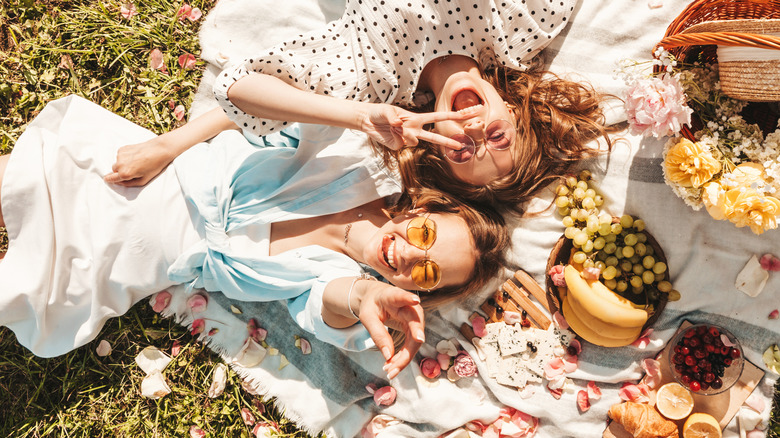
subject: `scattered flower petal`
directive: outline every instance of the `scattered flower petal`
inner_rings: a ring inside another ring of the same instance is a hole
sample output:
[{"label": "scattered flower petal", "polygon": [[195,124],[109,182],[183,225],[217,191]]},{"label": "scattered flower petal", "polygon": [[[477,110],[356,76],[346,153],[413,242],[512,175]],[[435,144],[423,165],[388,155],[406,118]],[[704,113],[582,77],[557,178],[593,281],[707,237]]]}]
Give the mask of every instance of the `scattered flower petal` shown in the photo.
[{"label": "scattered flower petal", "polygon": [[109,342],[105,340],[101,340],[98,345],[96,349],[96,354],[101,357],[103,357],[107,356],[111,353],[112,349],[110,344]]},{"label": "scattered flower petal", "polygon": [[196,21],[202,17],[202,11],[198,8],[193,8],[187,16],[186,18],[192,22]]},{"label": "scattered flower petal", "polygon": [[587,390],[589,398],[591,398],[595,400],[599,400],[601,398],[602,394],[601,390],[600,389],[597,385],[595,381],[589,381],[587,385]]},{"label": "scattered flower petal", "polygon": [[205,438],[206,434],[202,429],[197,426],[194,425],[190,427],[189,432],[190,438]]},{"label": "scattered flower petal", "polygon": [[640,349],[646,349],[649,344],[651,343],[650,336],[653,332],[653,328],[648,328],[642,333],[638,339],[634,341],[631,345]]},{"label": "scattered flower petal", "polygon": [[601,270],[599,268],[593,267],[587,267],[589,268],[584,268],[581,274],[581,277],[585,279],[590,281],[594,281],[598,280],[601,274]]},{"label": "scattered flower petal", "polygon": [[761,415],[752,409],[743,409],[745,408],[739,410],[738,417],[740,428],[741,429],[748,431],[758,428],[763,428],[762,426],[763,419]]},{"label": "scattered flower petal", "polygon": [[75,66],[74,65],[72,58],[68,55],[61,55],[59,65],[58,63],[58,68],[60,69],[67,70],[71,69]]},{"label": "scattered flower petal", "polygon": [[645,358],[641,363],[641,365],[646,374],[646,375],[643,381],[650,389],[654,389],[660,385],[662,376],[661,374],[659,361],[651,358]]},{"label": "scattered flower petal", "polygon": [[451,382],[455,382],[461,379],[461,376],[458,375],[455,370],[454,367],[450,367],[447,371],[447,377]]},{"label": "scattered flower petal", "polygon": [[176,119],[180,121],[183,120],[186,112],[186,110],[184,106],[180,104],[181,105],[177,105],[173,111],[173,114]]},{"label": "scattered flower petal", "polygon": [[579,355],[582,351],[582,347],[581,343],[578,339],[574,338],[570,342],[568,346],[569,348],[573,348],[573,350],[575,353],[575,355]]},{"label": "scattered flower petal", "polygon": [[164,56],[161,50],[156,48],[151,51],[149,57],[149,62],[152,69],[161,71],[167,74],[167,69],[164,63]]},{"label": "scattered flower petal", "polygon": [[243,407],[240,412],[242,419],[247,426],[251,427],[256,423],[256,419],[254,415],[249,408],[245,407]]},{"label": "scattered flower petal", "polygon": [[179,9],[176,14],[179,21],[183,21],[191,12],[193,8],[192,7],[192,6],[186,3],[184,3]]},{"label": "scattered flower petal", "polygon": [[243,313],[239,308],[234,305],[231,305],[230,308],[231,312],[235,314],[243,314]]},{"label": "scattered flower petal", "polygon": [[209,336],[213,336],[220,332],[218,328],[213,328],[209,330],[208,335]]},{"label": "scattered flower petal", "polygon": [[133,2],[124,2],[120,7],[120,13],[122,17],[129,20],[134,16],[138,14],[136,7]]},{"label": "scattered flower petal", "polygon": [[553,315],[553,319],[557,327],[563,330],[568,329],[569,329],[569,325],[560,311],[556,311]]},{"label": "scattered flower petal", "polygon": [[663,0],[649,0],[648,3],[648,8],[653,9],[655,9],[663,7]]},{"label": "scattered flower petal", "polygon": [[769,277],[769,273],[763,269],[757,257],[753,255],[738,275],[735,284],[736,288],[751,297],[755,297],[762,292]]},{"label": "scattered flower petal", "polygon": [[275,356],[279,354],[279,353],[278,349],[272,347],[268,349],[268,354],[272,356]]},{"label": "scattered flower petal", "polygon": [[533,396],[536,392],[536,385],[526,385],[525,387],[520,390],[519,390],[518,394],[521,399],[527,399]]},{"label": "scattered flower petal", "polygon": [[205,328],[205,320],[201,318],[197,319],[196,319],[192,322],[191,333],[194,337],[204,332]]},{"label": "scattered flower petal", "polygon": [[442,340],[437,343],[436,349],[438,353],[446,354],[453,357],[458,354],[458,350],[454,343],[450,340]]},{"label": "scattered flower petal", "polygon": [[376,390],[373,395],[374,401],[377,406],[390,406],[395,402],[397,394],[396,390],[391,386],[384,386]]},{"label": "scattered flower petal", "polygon": [[207,393],[208,397],[212,398],[216,398],[223,393],[226,385],[227,373],[227,368],[224,363],[220,363],[215,366],[212,376],[212,382],[209,388]]},{"label": "scattered flower petal", "polygon": [[745,401],[744,405],[754,410],[759,413],[762,413],[766,407],[766,404],[763,396],[759,395],[757,392],[753,392]]},{"label": "scattered flower petal", "polygon": [[172,357],[176,357],[180,352],[181,348],[181,346],[178,340],[174,340],[171,347],[171,355]]},{"label": "scattered flower petal", "polygon": [[233,360],[233,362],[244,367],[252,367],[262,362],[265,357],[266,353],[271,354],[271,351],[264,348],[252,339],[248,338],[237,355]]},{"label": "scattered flower petal", "polygon": [[648,389],[646,385],[640,384],[624,383],[619,391],[619,395],[622,400],[627,401],[631,401],[640,403],[644,403],[649,401],[648,393]]},{"label": "scattered flower petal", "polygon": [[[260,395],[256,388],[251,385],[246,379],[240,379],[242,388],[249,394],[255,396],[256,396]],[[259,406],[264,406],[261,402]],[[262,411],[261,414],[263,413]]]},{"label": "scattered flower petal", "polygon": [[384,414],[380,414],[373,417],[366,425],[361,432],[361,438],[374,438],[384,429],[390,426],[396,425],[401,423],[401,421],[391,416]]},{"label": "scattered flower petal", "polygon": [[303,355],[306,355],[311,354],[312,349],[311,345],[309,341],[301,337],[299,341],[300,343],[299,349],[300,348]]},{"label": "scattered flower petal", "polygon": [[764,362],[768,369],[776,374],[780,374],[780,349],[776,343],[766,349],[762,356]]},{"label": "scattered flower petal", "polygon": [[566,376],[563,372],[561,374],[548,378],[548,382],[547,387],[550,390],[563,390],[567,380]]},{"label": "scattered flower petal", "polygon": [[559,264],[550,268],[548,274],[551,280],[555,286],[560,287],[566,287],[566,284],[564,276],[564,265]]},{"label": "scattered flower petal", "polygon": [[764,254],[760,259],[759,263],[764,270],[771,271],[780,271],[780,261],[777,257],[772,254]]},{"label": "scattered flower petal", "polygon": [[208,299],[204,294],[196,293],[189,297],[187,301],[187,305],[193,313],[197,313],[202,312],[206,310],[208,306]]},{"label": "scattered flower petal", "polygon": [[373,395],[376,392],[377,388],[376,384],[374,383],[370,383],[366,385],[365,388],[368,393]]},{"label": "scattered flower petal", "polygon": [[282,370],[284,368],[288,365],[289,365],[289,361],[284,354],[281,354],[280,357],[280,363],[278,369],[278,370]]},{"label": "scattered flower petal", "polygon": [[727,347],[731,347],[735,346],[735,343],[725,334],[721,334],[720,338],[723,345]]},{"label": "scattered flower petal", "polygon": [[462,351],[455,357],[452,368],[454,369],[456,374],[460,377],[469,377],[473,376],[477,374],[477,367],[475,363],[468,353],[464,351]]},{"label": "scattered flower petal", "polygon": [[503,314],[503,319],[506,324],[513,325],[517,323],[521,323],[523,319],[522,314],[517,312],[507,310]]},{"label": "scattered flower petal", "polygon": [[162,372],[170,362],[171,358],[154,346],[149,346],[145,348],[135,357],[135,361],[144,372],[147,375],[157,372]]},{"label": "scattered flower petal", "polygon": [[562,388],[552,388],[551,389],[549,385],[547,387],[549,391],[550,394],[558,401],[561,397],[563,392]]},{"label": "scattered flower petal", "polygon": [[566,354],[563,359],[564,365],[564,369],[566,373],[572,373],[578,369],[578,355],[570,355]]},{"label": "scattered flower petal", "polygon": [[442,370],[448,370],[451,365],[451,358],[448,354],[438,353],[436,357],[436,359],[438,363]]},{"label": "scattered flower petal", "polygon": [[590,409],[590,402],[588,398],[588,392],[584,390],[580,390],[577,394],[577,403],[580,413],[584,413]]},{"label": "scattered flower petal", "polygon": [[773,320],[780,318],[780,310],[776,309],[775,309],[768,315],[768,319]]},{"label": "scattered flower petal", "polygon": [[256,423],[252,430],[252,434],[257,438],[273,438],[277,437],[278,427],[274,424],[266,422]]},{"label": "scattered flower petal", "polygon": [[154,312],[159,313],[166,309],[169,305],[171,300],[171,294],[167,291],[162,291],[153,295],[150,300],[150,304]]},{"label": "scattered flower petal", "polygon": [[486,323],[483,317],[478,315],[471,320],[472,327],[475,335],[479,337],[483,337],[487,334],[486,329]]},{"label": "scattered flower petal", "polygon": [[144,397],[154,399],[158,399],[163,397],[171,392],[171,390],[160,371],[155,371],[152,373],[147,375],[141,382],[141,395]]},{"label": "scattered flower petal", "polygon": [[563,360],[559,357],[555,357],[547,362],[544,366],[544,372],[545,376],[548,380],[552,380],[559,376],[563,375],[565,372],[565,365]]},{"label": "scattered flower petal", "polygon": [[180,55],[178,59],[178,65],[183,69],[192,69],[196,64],[196,59],[194,55],[189,53],[185,53]]},{"label": "scattered flower petal", "polygon": [[[430,358],[424,358],[420,364],[421,373],[427,378],[432,379],[439,377],[442,369],[439,363],[436,359]],[[448,363],[450,358],[447,355]]]}]

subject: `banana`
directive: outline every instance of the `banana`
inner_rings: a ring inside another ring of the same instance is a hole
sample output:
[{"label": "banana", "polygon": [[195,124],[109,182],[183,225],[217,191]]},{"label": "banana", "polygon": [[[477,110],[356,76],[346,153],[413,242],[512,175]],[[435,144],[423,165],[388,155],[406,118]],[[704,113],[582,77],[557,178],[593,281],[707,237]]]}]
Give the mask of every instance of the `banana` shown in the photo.
[{"label": "banana", "polygon": [[612,338],[625,338],[635,335],[637,327],[628,327],[612,324],[604,321],[596,317],[584,310],[580,303],[575,299],[568,297],[568,304],[571,310],[579,320],[595,332],[600,334],[602,336]]},{"label": "banana", "polygon": [[568,264],[564,269],[564,274],[570,300],[575,300],[585,312],[607,323],[625,327],[643,327],[649,316],[646,310],[634,308],[630,301],[616,294],[599,281],[588,281],[582,278],[579,270]]},{"label": "banana", "polygon": [[593,344],[605,347],[619,347],[628,345],[635,341],[641,333],[641,326],[636,328],[634,333],[630,336],[615,338],[608,337],[598,333],[580,320],[576,314],[572,309],[567,296],[562,302],[562,307],[563,315],[570,327],[574,332],[585,340]]}]

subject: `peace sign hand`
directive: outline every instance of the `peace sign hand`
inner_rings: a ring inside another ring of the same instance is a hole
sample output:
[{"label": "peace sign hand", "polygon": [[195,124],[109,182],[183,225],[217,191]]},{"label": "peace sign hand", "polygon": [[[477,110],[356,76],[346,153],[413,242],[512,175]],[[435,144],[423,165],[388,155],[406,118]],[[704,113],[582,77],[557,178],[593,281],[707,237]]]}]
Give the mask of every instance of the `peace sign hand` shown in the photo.
[{"label": "peace sign hand", "polygon": [[414,113],[392,105],[384,104],[371,104],[370,110],[360,115],[360,122],[361,130],[366,133],[373,139],[392,150],[398,150],[404,147],[416,146],[420,140],[457,150],[462,147],[460,142],[439,134],[424,130],[424,125],[448,120],[459,121],[466,120],[474,116],[471,111],[459,112],[447,111],[424,113]]}]

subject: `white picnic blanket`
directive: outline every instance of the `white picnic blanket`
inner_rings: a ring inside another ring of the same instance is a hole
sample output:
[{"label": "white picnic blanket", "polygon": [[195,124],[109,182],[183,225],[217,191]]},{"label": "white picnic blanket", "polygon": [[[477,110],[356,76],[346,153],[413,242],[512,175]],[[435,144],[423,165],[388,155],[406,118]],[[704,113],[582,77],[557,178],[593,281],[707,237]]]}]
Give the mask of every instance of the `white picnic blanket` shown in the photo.
[{"label": "white picnic blanket", "polygon": [[[540,418],[538,437],[599,437],[604,429],[608,407],[617,402],[620,382],[640,378],[639,360],[654,355],[684,319],[727,326],[742,342],[747,359],[764,369],[761,354],[768,345],[780,341],[780,324],[766,317],[779,304],[780,275],[772,275],[763,294],[753,299],[734,289],[735,277],[751,255],[776,251],[780,245],[780,229],[758,236],[725,222],[712,220],[705,211],[693,212],[664,184],[660,165],[663,140],[647,139],[625,134],[611,155],[587,164],[594,172],[610,213],[640,216],[664,249],[675,287],[682,293],[681,301],[670,303],[655,326],[656,341],[643,351],[634,347],[607,349],[586,344],[580,358],[580,369],[572,375],[579,390],[590,380],[598,381],[604,394],[585,414],[578,411],[575,392],[567,392],[557,401],[541,385],[531,398],[521,398],[517,391],[500,385],[490,378],[463,379],[454,385],[443,378],[435,388],[421,383],[418,366],[411,367],[390,383],[399,391],[395,405],[378,409],[364,387],[368,383],[385,384],[378,352],[346,353],[312,340],[313,353],[304,357],[293,345],[293,335],[282,315],[287,313],[276,303],[244,305],[243,314],[262,312],[269,317],[262,322],[269,331],[268,344],[280,351],[291,364],[279,369],[281,355],[269,356],[253,368],[236,367],[260,392],[274,397],[287,416],[308,431],[340,437],[353,437],[378,412],[401,419],[402,423],[385,429],[383,436],[435,436],[475,419],[491,420],[502,405],[509,405]],[[624,84],[613,76],[614,63],[621,58],[649,60],[651,48],[662,37],[666,27],[688,3],[684,0],[666,0],[661,8],[651,9],[646,1],[585,0],[578,7],[568,28],[545,50],[553,72],[578,74],[602,90],[618,94]],[[215,75],[228,62],[243,58],[288,37],[310,30],[341,14],[344,0],[220,0],[201,26],[202,57],[210,63],[191,112],[195,116],[216,105],[209,89]],[[513,234],[513,268],[523,268],[542,283],[547,256],[564,229],[557,216],[546,213],[517,221]],[[430,357],[437,340],[459,336],[457,328],[502,279],[497,279],[496,284],[469,302],[428,315],[428,343],[420,353]],[[236,341],[227,332],[216,335],[212,347],[225,354],[236,351],[247,335],[242,316],[225,310],[221,315],[224,321],[235,320]],[[776,375],[769,375],[757,388],[766,401],[765,422],[768,418]],[[734,420],[723,436],[738,436]],[[549,196],[531,205],[540,209],[549,204]],[[609,116],[613,122],[624,118],[619,108]],[[232,303],[222,302],[226,310]],[[463,339],[464,347],[473,352]]]}]

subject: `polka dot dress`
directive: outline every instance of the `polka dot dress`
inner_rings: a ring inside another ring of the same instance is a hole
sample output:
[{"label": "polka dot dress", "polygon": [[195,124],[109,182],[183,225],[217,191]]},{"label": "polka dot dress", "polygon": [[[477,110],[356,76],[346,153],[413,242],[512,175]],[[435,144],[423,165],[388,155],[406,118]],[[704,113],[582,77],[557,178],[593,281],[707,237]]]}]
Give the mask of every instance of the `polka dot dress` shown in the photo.
[{"label": "polka dot dress", "polygon": [[562,30],[574,8],[577,0],[475,0],[468,2],[457,0],[347,0],[345,15],[322,29],[305,34],[225,69],[217,78],[214,87],[216,98],[227,114],[237,125],[258,135],[265,135],[284,128],[287,122],[257,118],[238,109],[227,99],[227,91],[235,81],[253,72],[273,75],[298,88],[321,94],[359,101],[415,105],[415,88],[426,63],[440,57],[455,54],[468,56],[482,63],[493,62],[515,69],[525,70],[528,62]]}]

